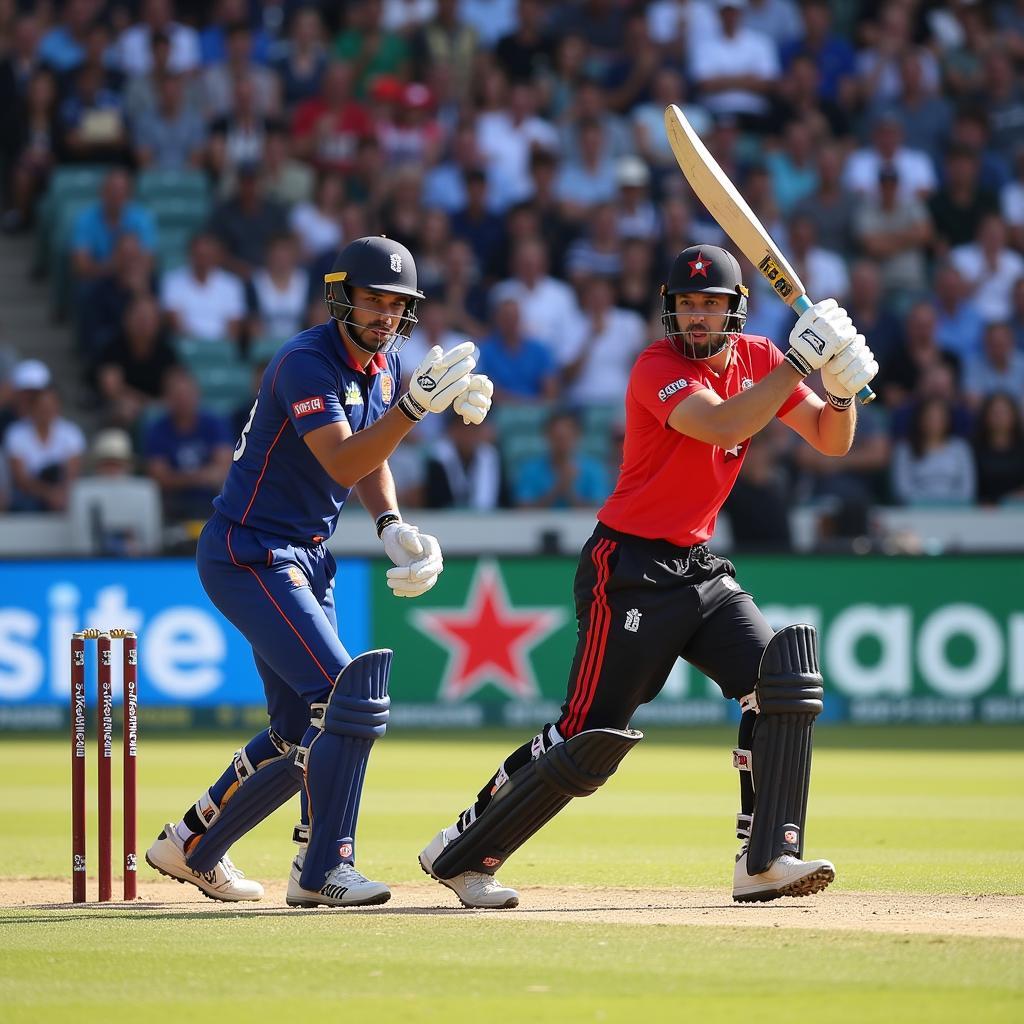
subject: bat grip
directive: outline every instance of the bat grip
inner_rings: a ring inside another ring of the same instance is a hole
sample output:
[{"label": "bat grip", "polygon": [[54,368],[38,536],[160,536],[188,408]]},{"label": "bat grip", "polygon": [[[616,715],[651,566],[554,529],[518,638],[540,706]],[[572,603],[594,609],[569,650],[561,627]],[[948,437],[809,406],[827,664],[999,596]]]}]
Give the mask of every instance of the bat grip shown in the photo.
[{"label": "bat grip", "polygon": [[[793,302],[792,307],[798,316],[802,314],[812,307],[813,304],[807,295],[801,295]],[[866,405],[875,400],[876,396],[874,392],[869,385],[865,385],[858,393],[857,397],[861,405]]]}]

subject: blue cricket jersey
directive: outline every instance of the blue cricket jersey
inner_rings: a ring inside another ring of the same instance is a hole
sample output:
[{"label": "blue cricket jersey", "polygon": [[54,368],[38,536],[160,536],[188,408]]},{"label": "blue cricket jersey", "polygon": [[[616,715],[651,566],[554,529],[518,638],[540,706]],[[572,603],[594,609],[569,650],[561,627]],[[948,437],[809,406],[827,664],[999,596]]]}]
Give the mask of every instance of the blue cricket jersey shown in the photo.
[{"label": "blue cricket jersey", "polygon": [[401,375],[398,354],[375,355],[364,371],[351,360],[334,320],[301,332],[279,349],[264,372],[257,398],[234,451],[233,463],[214,507],[229,520],[301,546],[319,542],[332,535],[349,491],[331,478],[303,440],[303,435],[326,424],[346,420],[354,433],[376,421],[397,401]]}]

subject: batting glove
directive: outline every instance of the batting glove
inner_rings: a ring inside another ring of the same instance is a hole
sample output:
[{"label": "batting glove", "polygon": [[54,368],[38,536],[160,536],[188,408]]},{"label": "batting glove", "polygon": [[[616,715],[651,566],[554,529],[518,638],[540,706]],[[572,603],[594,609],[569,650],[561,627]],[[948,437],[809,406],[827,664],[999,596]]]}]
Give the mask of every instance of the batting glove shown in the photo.
[{"label": "batting glove", "polygon": [[833,357],[821,369],[821,377],[827,399],[834,407],[842,409],[847,408],[861,389],[872,381],[879,371],[879,366],[863,336],[858,334],[850,345]]},{"label": "batting glove", "polygon": [[806,376],[816,369],[820,369],[834,356],[850,345],[858,334],[846,310],[838,305],[835,299],[829,298],[814,305],[800,316],[789,336],[790,347],[784,357],[802,376]]},{"label": "batting glove", "polygon": [[431,347],[425,358],[413,373],[408,392],[399,399],[398,406],[411,421],[418,422],[429,412],[442,412],[469,388],[471,375],[476,363],[475,345],[471,342],[465,342],[444,353],[440,346]]},{"label": "batting glove", "polygon": [[478,425],[483,422],[492,405],[493,385],[487,376],[480,374],[471,374],[468,389],[457,397],[452,405],[454,412],[461,417],[466,425]]}]

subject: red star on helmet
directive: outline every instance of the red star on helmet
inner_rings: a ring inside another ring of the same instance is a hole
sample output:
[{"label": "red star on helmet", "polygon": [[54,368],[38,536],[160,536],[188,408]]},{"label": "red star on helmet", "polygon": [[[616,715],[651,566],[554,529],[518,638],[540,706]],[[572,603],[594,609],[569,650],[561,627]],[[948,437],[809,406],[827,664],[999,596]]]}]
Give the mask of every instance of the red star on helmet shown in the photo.
[{"label": "red star on helmet", "polygon": [[700,251],[694,260],[688,262],[691,272],[691,278],[701,275],[706,279],[708,277],[707,270],[712,264],[711,260],[704,257]]}]

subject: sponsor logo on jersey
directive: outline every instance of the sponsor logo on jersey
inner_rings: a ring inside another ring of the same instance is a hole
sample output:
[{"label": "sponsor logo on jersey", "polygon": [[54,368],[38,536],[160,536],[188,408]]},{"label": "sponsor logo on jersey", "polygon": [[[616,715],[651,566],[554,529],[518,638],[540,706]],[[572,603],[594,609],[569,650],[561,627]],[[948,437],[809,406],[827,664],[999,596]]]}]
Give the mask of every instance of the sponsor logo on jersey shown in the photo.
[{"label": "sponsor logo on jersey", "polygon": [[636,633],[638,632],[640,621],[642,614],[637,608],[632,608],[627,611],[624,626],[625,630]]},{"label": "sponsor logo on jersey", "polygon": [[351,381],[346,385],[344,395],[344,405],[349,406],[363,405],[363,398],[359,386],[355,381]]},{"label": "sponsor logo on jersey", "polygon": [[659,390],[658,395],[659,400],[663,402],[676,393],[688,387],[689,382],[686,378],[681,378],[667,385]]},{"label": "sponsor logo on jersey", "polygon": [[384,404],[390,404],[393,396],[394,384],[392,376],[388,373],[383,373],[380,378],[381,396]]},{"label": "sponsor logo on jersey", "polygon": [[293,565],[288,567],[288,573],[289,579],[294,589],[298,589],[309,585],[308,581],[305,575],[299,567]]},{"label": "sponsor logo on jersey", "polygon": [[292,408],[292,413],[294,418],[301,418],[307,415],[323,412],[325,409],[325,400],[323,396],[314,396],[293,403]]}]

